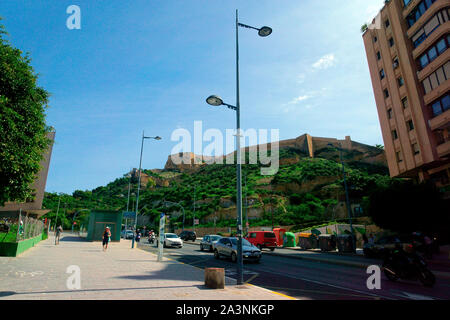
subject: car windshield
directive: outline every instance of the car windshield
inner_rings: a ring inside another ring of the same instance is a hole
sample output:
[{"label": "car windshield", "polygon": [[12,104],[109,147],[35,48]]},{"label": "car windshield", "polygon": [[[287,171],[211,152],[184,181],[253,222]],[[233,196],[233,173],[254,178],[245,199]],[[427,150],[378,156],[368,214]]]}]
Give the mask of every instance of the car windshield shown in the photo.
[{"label": "car windshield", "polygon": [[[249,243],[246,239],[242,239],[243,242],[243,246],[252,246],[250,242]],[[231,241],[233,245],[237,245],[237,238],[230,238],[230,242]]]},{"label": "car windshield", "polygon": [[166,236],[165,234],[166,238],[177,238],[177,235],[173,234],[166,234]]},{"label": "car windshield", "polygon": [[222,237],[218,236],[211,236],[210,239],[212,241],[216,241],[220,239]]}]

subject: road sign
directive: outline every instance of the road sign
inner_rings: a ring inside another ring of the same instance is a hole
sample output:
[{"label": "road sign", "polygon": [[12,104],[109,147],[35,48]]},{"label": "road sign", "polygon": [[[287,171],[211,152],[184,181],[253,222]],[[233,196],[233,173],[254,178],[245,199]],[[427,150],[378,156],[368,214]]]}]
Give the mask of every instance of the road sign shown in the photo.
[{"label": "road sign", "polygon": [[136,213],[134,212],[123,212],[123,218],[128,218],[126,219],[134,218]]}]

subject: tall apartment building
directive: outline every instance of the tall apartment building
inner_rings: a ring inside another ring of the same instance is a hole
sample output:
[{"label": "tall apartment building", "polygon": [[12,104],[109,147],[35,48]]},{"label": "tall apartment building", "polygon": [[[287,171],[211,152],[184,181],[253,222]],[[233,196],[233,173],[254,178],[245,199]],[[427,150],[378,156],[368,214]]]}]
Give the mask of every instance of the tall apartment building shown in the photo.
[{"label": "tall apartment building", "polygon": [[450,185],[450,49],[450,0],[387,0],[371,26],[364,32],[363,36],[378,113],[390,174],[394,177],[412,177],[418,181],[431,180],[439,187],[446,187]]}]

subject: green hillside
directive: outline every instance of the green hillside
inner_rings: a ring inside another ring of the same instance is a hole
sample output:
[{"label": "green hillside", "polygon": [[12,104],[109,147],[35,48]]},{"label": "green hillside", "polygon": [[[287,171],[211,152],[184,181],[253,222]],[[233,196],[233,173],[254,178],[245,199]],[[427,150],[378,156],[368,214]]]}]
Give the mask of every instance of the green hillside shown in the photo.
[{"label": "green hillside", "polygon": [[[259,165],[242,165],[244,210],[252,209],[260,212],[259,217],[250,220],[250,225],[271,225],[273,221],[277,225],[298,225],[318,223],[338,218],[335,215],[337,204],[345,199],[341,164],[335,161],[340,158],[333,152],[322,152],[321,156],[329,158],[309,158],[293,149],[280,150],[280,161],[294,159],[290,164],[280,165],[279,171],[273,176],[261,176]],[[233,211],[236,199],[236,165],[211,164],[189,172],[163,171],[156,173],[149,170],[143,170],[151,179],[141,188],[139,204],[140,213],[150,217],[150,225],[157,222],[160,212],[170,213],[181,210],[176,206],[163,205],[162,200],[179,203],[185,210],[186,226],[193,224],[194,204],[194,185],[196,201],[195,215],[203,226],[212,226],[210,214]],[[65,228],[70,228],[74,214],[82,209],[126,210],[129,179],[126,174],[110,183],[90,191],[75,191],[72,195],[62,194],[59,215]],[[364,198],[377,187],[389,184],[391,180],[386,167],[354,160],[354,155],[343,153],[351,202],[364,205]],[[42,207],[53,210],[46,216],[54,220],[58,202],[59,194],[46,193]],[[132,179],[129,211],[134,210],[137,187],[137,178]],[[217,226],[235,226],[235,219],[218,219]],[[78,214],[76,221],[78,225],[86,223],[87,211]],[[171,219],[171,224],[182,224],[182,215],[176,219]],[[249,199],[250,204],[245,209],[245,199]]]}]

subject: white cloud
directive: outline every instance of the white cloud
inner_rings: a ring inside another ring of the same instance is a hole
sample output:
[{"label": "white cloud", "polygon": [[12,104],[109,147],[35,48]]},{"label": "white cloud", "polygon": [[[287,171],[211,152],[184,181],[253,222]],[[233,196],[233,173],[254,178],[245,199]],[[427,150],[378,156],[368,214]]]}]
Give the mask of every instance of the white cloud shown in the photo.
[{"label": "white cloud", "polygon": [[314,63],[312,66],[315,69],[326,69],[333,66],[334,65],[336,61],[335,56],[334,54],[327,54]]},{"label": "white cloud", "polygon": [[300,102],[308,99],[312,97],[309,95],[302,95],[304,96],[299,96],[290,101],[288,104],[298,104]]}]

